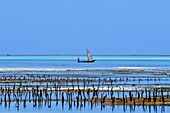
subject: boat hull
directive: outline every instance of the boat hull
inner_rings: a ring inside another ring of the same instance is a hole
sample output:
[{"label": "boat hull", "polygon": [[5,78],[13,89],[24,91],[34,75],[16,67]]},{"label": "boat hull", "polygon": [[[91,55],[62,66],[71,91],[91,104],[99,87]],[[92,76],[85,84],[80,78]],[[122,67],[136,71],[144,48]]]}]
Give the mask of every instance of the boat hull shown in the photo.
[{"label": "boat hull", "polygon": [[93,61],[78,61],[78,63],[92,63],[96,60],[91,60]]}]

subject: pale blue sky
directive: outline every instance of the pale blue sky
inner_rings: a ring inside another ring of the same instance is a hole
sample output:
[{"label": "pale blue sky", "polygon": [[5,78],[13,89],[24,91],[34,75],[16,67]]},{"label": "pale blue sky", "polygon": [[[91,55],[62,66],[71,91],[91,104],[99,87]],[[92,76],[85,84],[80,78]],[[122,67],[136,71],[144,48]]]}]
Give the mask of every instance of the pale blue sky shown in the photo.
[{"label": "pale blue sky", "polygon": [[0,54],[80,54],[85,53],[85,48],[88,47],[93,54],[170,54],[170,0],[0,0]]}]

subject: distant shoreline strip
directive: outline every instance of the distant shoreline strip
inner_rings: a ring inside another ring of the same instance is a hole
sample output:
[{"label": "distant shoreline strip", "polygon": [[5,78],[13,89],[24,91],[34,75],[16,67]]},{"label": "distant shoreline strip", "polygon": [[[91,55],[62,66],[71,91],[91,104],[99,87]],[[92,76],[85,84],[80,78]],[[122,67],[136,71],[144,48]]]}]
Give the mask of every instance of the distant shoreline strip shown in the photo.
[{"label": "distant shoreline strip", "polygon": [[[86,54],[0,54],[0,56],[86,56]],[[93,54],[93,56],[170,56],[170,54]]]}]

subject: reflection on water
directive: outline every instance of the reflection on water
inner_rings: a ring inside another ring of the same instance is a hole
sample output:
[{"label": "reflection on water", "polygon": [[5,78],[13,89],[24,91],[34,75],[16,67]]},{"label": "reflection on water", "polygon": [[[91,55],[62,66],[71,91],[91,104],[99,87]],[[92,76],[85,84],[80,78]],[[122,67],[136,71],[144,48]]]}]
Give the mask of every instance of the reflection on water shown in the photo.
[{"label": "reflection on water", "polygon": [[63,106],[61,103],[56,104],[55,102],[51,102],[51,106],[49,107],[48,103],[42,102],[39,103],[35,106],[34,107],[32,102],[28,102],[25,108],[24,106],[24,102],[21,102],[19,106],[15,106],[17,105],[13,102],[11,102],[9,106],[9,104],[6,106],[3,104],[0,105],[1,109],[2,112],[3,110],[3,113],[8,112],[12,112],[12,113],[16,112],[16,113],[34,112],[38,113],[43,112],[43,113],[48,112],[60,112],[65,113],[69,112],[80,113],[78,112],[84,113],[95,112],[99,113],[114,112],[125,113],[123,112],[130,113],[138,113],[136,112],[145,113],[168,113],[170,110],[169,106],[128,106],[130,105],[123,106],[119,106],[115,105],[111,106],[104,106],[101,110],[100,106],[96,105],[95,104],[92,108],[90,104],[86,103],[86,106],[82,105],[78,106],[74,105],[70,108],[68,104],[70,103],[65,102]]},{"label": "reflection on water", "polygon": [[[134,77],[133,73],[115,73],[106,72],[110,74],[109,76],[98,76],[98,74],[104,73],[100,71],[98,72],[92,70],[93,75],[87,73],[85,71],[77,73],[77,71],[68,71],[58,74],[58,71],[54,72],[46,72],[13,71],[2,71],[0,81],[1,79],[0,88],[0,105],[2,109],[6,112],[13,112],[12,109],[13,109],[17,112],[23,112],[27,111],[42,112],[50,110],[52,112],[56,111],[54,110],[65,112],[91,112],[97,110],[97,112],[139,112],[137,111],[146,112],[155,112],[155,113],[159,112],[164,113],[169,111],[169,103],[170,99],[169,92],[169,79],[167,74],[161,75],[162,71],[156,75],[151,72],[145,76],[146,72],[140,71]],[[158,83],[156,84],[153,87],[153,83]],[[87,75],[84,75],[85,72]],[[157,86],[161,86],[161,88]]]},{"label": "reflection on water", "polygon": [[[79,113],[90,113],[94,112],[99,113],[113,112],[126,113],[170,113],[170,94],[169,96],[170,88],[170,70],[170,56],[94,56],[97,62],[90,64],[78,64],[76,60],[78,56],[7,56],[0,56],[0,68],[12,68],[16,67],[27,68],[36,68],[34,67],[43,68],[61,68],[66,70],[64,71],[34,71],[15,71],[17,70],[9,71],[0,71],[0,107],[2,112],[12,113],[39,112],[47,113],[48,112],[61,112],[66,113],[70,112]],[[71,68],[75,70],[67,70],[67,68]],[[82,56],[81,59],[85,58],[87,57]],[[124,70],[122,71],[113,71],[115,70]],[[76,70],[77,69],[85,69],[83,70]]]}]

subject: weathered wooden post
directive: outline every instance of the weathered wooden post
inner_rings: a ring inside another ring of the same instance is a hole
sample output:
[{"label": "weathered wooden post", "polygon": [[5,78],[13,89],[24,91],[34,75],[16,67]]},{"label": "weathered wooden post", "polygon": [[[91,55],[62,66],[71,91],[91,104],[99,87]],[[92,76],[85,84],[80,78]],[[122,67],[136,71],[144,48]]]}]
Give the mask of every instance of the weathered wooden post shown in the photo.
[{"label": "weathered wooden post", "polygon": [[163,90],[161,88],[161,93],[163,105],[164,105],[165,100],[164,99]]},{"label": "weathered wooden post", "polygon": [[125,98],[124,91],[124,87],[123,89],[123,105],[125,105]]},{"label": "weathered wooden post", "polygon": [[64,93],[62,91],[62,110],[64,107]]}]

